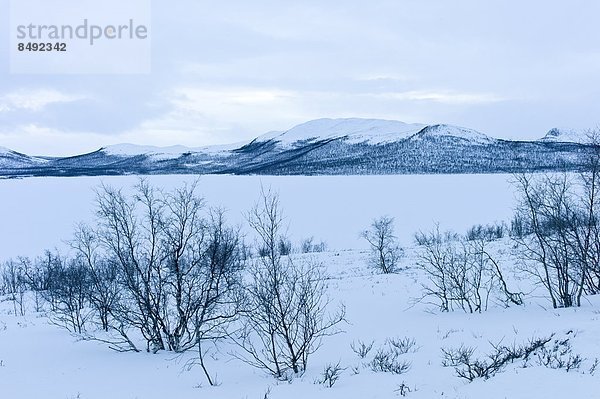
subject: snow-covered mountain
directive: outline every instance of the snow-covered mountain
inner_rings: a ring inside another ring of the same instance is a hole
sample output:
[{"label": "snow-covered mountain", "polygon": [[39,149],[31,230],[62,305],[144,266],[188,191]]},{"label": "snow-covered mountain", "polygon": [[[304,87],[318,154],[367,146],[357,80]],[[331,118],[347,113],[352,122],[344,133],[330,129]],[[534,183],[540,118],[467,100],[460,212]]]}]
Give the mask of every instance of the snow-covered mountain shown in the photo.
[{"label": "snow-covered mountain", "polygon": [[558,128],[554,128],[550,130],[548,132],[540,141],[551,142],[579,143],[584,144],[590,142],[590,138],[588,132],[586,131],[572,129]]},{"label": "snow-covered mountain", "polygon": [[475,130],[451,125],[439,124],[435,125],[426,126],[417,133],[410,137],[411,140],[424,140],[434,138],[449,138],[458,139],[473,144],[492,144],[498,140],[488,136]]},{"label": "snow-covered mountain", "polygon": [[199,147],[188,147],[180,145],[168,146],[169,147],[148,146],[126,143],[107,146],[100,149],[103,152],[108,155],[124,156],[151,155],[164,159],[175,158],[185,154],[196,153],[206,153],[217,154],[231,151],[244,145],[248,142],[242,142],[225,145],[219,145]]},{"label": "snow-covered mountain", "polygon": [[19,168],[25,166],[41,165],[47,163],[48,160],[36,157],[32,157],[9,149],[4,147],[0,147],[0,169],[6,169]]},{"label": "snow-covered mountain", "polygon": [[318,119],[301,124],[286,131],[273,131],[249,141],[228,145],[191,148],[182,146],[159,147],[124,144],[108,146],[87,154],[63,158],[47,158],[31,157],[6,149],[0,150],[0,176],[49,176],[194,173],[201,174],[397,174],[420,173],[485,173],[552,170],[563,169],[579,170],[585,167],[585,156],[593,148],[582,143],[581,135],[565,130],[552,129],[543,139],[535,141],[513,141],[496,139],[469,128],[443,124],[427,125],[389,120],[348,118],[344,119]]},{"label": "snow-covered mountain", "polygon": [[123,144],[113,145],[105,147],[102,150],[107,154],[121,156],[130,156],[144,154],[160,154],[178,156],[187,152],[192,152],[192,149],[179,145],[167,147],[145,146],[125,143]]},{"label": "snow-covered mountain", "polygon": [[300,142],[313,142],[323,140],[344,139],[349,143],[359,143],[378,144],[405,139],[423,129],[427,125],[419,124],[408,124],[400,121],[373,119],[348,118],[344,119],[319,119],[307,122],[294,127],[284,132],[271,132],[257,138],[256,141],[267,141],[272,140],[284,145],[290,145]]}]

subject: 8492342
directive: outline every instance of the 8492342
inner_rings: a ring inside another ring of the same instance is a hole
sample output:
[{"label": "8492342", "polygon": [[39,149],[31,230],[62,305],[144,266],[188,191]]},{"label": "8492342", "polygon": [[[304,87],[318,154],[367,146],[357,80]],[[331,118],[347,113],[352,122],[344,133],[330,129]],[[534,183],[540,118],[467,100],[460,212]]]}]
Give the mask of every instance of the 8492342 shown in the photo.
[{"label": "8492342", "polygon": [[67,52],[67,47],[66,43],[57,42],[55,43],[47,42],[49,43],[43,43],[30,42],[26,43],[18,43],[17,47],[18,51],[23,52]]}]

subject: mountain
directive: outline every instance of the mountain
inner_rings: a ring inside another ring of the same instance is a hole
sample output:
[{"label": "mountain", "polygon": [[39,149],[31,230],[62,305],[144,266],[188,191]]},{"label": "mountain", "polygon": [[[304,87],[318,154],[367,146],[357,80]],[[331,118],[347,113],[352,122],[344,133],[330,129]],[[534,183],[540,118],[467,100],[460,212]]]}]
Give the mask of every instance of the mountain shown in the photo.
[{"label": "mountain", "polygon": [[327,140],[341,139],[349,143],[358,143],[379,144],[387,142],[392,142],[404,139],[418,132],[426,126],[422,124],[409,124],[398,121],[371,119],[348,118],[346,119],[320,119],[307,122],[299,125],[285,132],[272,132],[257,138],[256,141],[267,141],[271,140],[288,146],[298,142],[306,143]]},{"label": "mountain", "polygon": [[2,147],[0,147],[0,170],[20,168],[24,168],[46,164],[48,160],[36,157],[31,157],[27,155]]},{"label": "mountain", "polygon": [[571,129],[567,129],[553,128],[540,140],[547,142],[564,142],[585,144],[590,142],[590,138],[588,133],[584,131]]},{"label": "mountain", "polygon": [[182,146],[158,147],[124,144],[105,147],[90,153],[60,158],[32,157],[6,149],[0,149],[0,176],[9,177],[38,176],[61,176],[188,173],[197,174],[260,174],[283,175],[373,174],[466,173],[510,173],[528,171],[580,170],[586,167],[586,158],[595,148],[582,142],[578,135],[566,130],[553,129],[538,141],[516,141],[497,139],[468,128],[444,124],[429,125],[411,124],[389,120],[348,118],[344,119],[320,119],[304,123],[285,131],[270,132],[247,142],[228,145],[191,148]]},{"label": "mountain", "polygon": [[410,137],[411,140],[429,140],[448,139],[456,141],[463,141],[470,144],[492,144],[498,140],[490,137],[474,130],[450,125],[439,124],[437,125],[425,126],[417,133]]}]

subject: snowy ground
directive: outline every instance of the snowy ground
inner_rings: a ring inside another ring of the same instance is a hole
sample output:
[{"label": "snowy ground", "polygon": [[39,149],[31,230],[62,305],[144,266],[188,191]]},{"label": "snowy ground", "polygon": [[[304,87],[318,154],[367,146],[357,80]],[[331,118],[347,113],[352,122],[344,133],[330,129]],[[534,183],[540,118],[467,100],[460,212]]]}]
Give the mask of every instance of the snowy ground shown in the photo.
[{"label": "snowy ground", "polygon": [[[290,232],[301,236],[314,235],[329,242],[330,252],[308,255],[324,265],[330,278],[328,291],[334,305],[343,301],[347,311],[343,332],[324,341],[323,347],[310,358],[308,370],[303,377],[287,382],[281,382],[233,358],[230,353],[236,348],[224,342],[211,354],[208,365],[220,384],[214,388],[207,385],[199,367],[185,367],[193,352],[177,358],[172,354],[118,353],[97,342],[83,341],[54,325],[30,306],[25,317],[13,316],[11,302],[0,302],[0,398],[116,398],[186,398],[263,399],[269,390],[269,398],[401,398],[399,388],[403,383],[410,389],[407,398],[595,398],[600,390],[599,370],[594,377],[588,372],[595,358],[600,356],[600,297],[587,297],[581,308],[553,310],[540,290],[528,296],[525,306],[505,308],[497,303],[483,314],[438,313],[433,305],[415,301],[420,295],[424,277],[416,267],[415,250],[409,236],[416,230],[430,228],[435,220],[460,232],[475,223],[507,219],[511,214],[512,196],[506,176],[391,176],[387,177],[319,178],[271,178],[203,177],[202,182],[208,202],[220,201],[234,213],[246,209],[256,196],[259,182],[273,185],[279,192],[291,223]],[[97,184],[98,179],[30,179],[19,181],[0,181],[2,254],[36,253],[68,234],[71,225],[89,213],[93,194],[86,191]],[[491,379],[468,382],[457,377],[451,367],[442,367],[442,348],[456,347],[462,344],[477,347],[480,354],[489,352],[491,343],[523,343],[533,337],[553,335],[570,338],[575,353],[587,358],[577,372],[513,363]],[[402,261],[402,271],[392,275],[376,275],[367,264],[367,252],[362,249],[346,250],[362,246],[356,237],[372,217],[386,213],[396,216],[406,254]],[[365,364],[386,338],[408,337],[416,339],[418,350],[404,355],[412,367],[404,374],[374,373]],[[326,364],[339,362],[344,370],[338,382],[331,389],[315,383]],[[357,341],[376,341],[370,355],[362,361],[349,346]],[[513,268],[509,254],[510,240],[494,244],[504,250],[503,263],[509,275]],[[153,182],[174,185],[181,177],[152,177]],[[123,186],[135,182],[133,178],[102,179]],[[521,290],[530,290],[530,281],[510,279]]]},{"label": "snowy ground", "polygon": [[[220,345],[208,362],[220,385],[208,387],[198,367],[188,369],[185,364],[194,354],[177,357],[171,354],[116,353],[100,343],[84,341],[49,323],[47,319],[29,309],[26,317],[14,317],[9,301],[1,304],[0,319],[0,390],[5,398],[105,398],[109,396],[116,398],[262,398],[268,389],[272,398],[380,398],[399,397],[398,387],[405,383],[411,390],[407,398],[524,398],[593,397],[600,387],[600,377],[590,375],[588,371],[595,357],[600,356],[600,298],[588,298],[582,308],[552,310],[544,298],[531,298],[525,306],[508,308],[496,306],[483,314],[437,313],[432,305],[413,303],[420,294],[421,275],[413,266],[411,250],[402,263],[406,269],[395,275],[375,275],[366,265],[366,254],[361,251],[332,252],[313,255],[327,266],[330,276],[329,293],[334,303],[342,302],[346,304],[348,324],[343,326],[343,332],[326,340],[323,347],[312,357],[307,374],[291,383],[278,381],[234,359],[229,352],[236,349],[226,343]],[[523,343],[531,338],[548,336],[554,332],[559,338],[572,336],[573,350],[587,359],[578,372],[534,366],[509,365],[504,371],[489,379],[470,383],[456,377],[452,368],[442,368],[441,348],[457,347],[462,344],[476,347],[483,353],[490,351],[490,343]],[[365,364],[350,348],[352,342],[375,340],[373,352],[388,338],[409,337],[416,339],[418,351],[403,356],[411,363],[410,371],[401,375],[373,372]],[[339,362],[346,369],[332,389],[315,383],[326,364]]]}]

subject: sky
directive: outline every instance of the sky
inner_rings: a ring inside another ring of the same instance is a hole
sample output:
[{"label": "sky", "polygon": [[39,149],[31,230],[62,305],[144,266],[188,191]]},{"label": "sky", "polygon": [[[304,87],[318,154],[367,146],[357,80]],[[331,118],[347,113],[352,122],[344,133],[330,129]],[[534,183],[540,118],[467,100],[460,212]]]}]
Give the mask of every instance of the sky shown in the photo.
[{"label": "sky", "polygon": [[286,130],[309,119],[353,117],[392,119],[412,123],[448,123],[472,128],[494,137],[513,139],[540,139],[550,128],[588,129],[600,126],[600,1],[435,0],[309,1],[226,1],[180,0],[173,2],[152,0],[150,35],[153,50],[150,74],[106,75],[26,75],[9,73],[9,0],[0,0],[0,146],[33,155],[72,155],[119,143],[166,146],[179,144],[192,147],[239,142],[273,130]]}]

